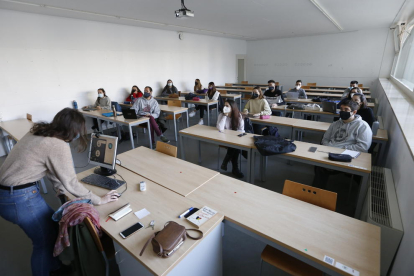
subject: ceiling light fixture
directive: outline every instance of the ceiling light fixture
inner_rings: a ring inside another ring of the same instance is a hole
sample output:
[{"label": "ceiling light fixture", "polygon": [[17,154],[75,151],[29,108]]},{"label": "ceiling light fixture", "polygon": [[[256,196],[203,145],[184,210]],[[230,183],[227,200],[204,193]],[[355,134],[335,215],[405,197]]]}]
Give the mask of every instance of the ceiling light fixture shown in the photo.
[{"label": "ceiling light fixture", "polygon": [[320,10],[340,31],[343,31],[343,29],[328,13],[321,7],[317,1],[318,0],[310,0],[310,2]]}]

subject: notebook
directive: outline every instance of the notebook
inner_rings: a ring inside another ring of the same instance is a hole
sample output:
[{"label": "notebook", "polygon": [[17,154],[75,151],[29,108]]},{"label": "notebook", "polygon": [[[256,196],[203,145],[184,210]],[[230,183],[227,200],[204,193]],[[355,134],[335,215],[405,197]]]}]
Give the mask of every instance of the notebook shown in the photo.
[{"label": "notebook", "polygon": [[218,212],[206,206],[205,206],[199,210],[195,213],[186,219],[189,221],[199,228],[199,227],[207,221],[217,213]]},{"label": "notebook", "polygon": [[361,153],[357,151],[348,150],[344,150],[346,151],[342,152],[342,154],[346,154],[351,156],[353,158],[357,158]]},{"label": "notebook", "polygon": [[112,219],[116,221],[125,216],[129,213],[132,212],[132,208],[131,210],[130,205],[128,202],[128,204],[115,211],[108,215],[112,218]]}]

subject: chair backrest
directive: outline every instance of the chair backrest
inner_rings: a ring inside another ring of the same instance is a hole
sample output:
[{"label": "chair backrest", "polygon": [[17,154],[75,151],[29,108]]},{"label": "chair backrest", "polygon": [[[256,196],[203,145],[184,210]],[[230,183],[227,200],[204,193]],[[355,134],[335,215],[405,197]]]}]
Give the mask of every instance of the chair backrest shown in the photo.
[{"label": "chair backrest", "polygon": [[100,239],[95,227],[89,217],[85,217],[84,221],[83,221],[86,226],[88,229],[99,251],[102,252],[104,251],[103,246]]},{"label": "chair backrest", "polygon": [[363,84],[358,84],[358,87],[362,88],[363,86]]},{"label": "chair backrest", "polygon": [[305,90],[308,89],[310,89],[310,86],[302,86],[301,88]]},{"label": "chair backrest", "polygon": [[321,189],[306,185],[295,182],[289,180],[285,180],[283,191],[284,195],[295,198],[320,207],[334,211],[336,210],[337,195],[336,193]]},{"label": "chair backrest", "polygon": [[[174,106],[181,107],[181,101],[177,100],[168,100],[167,103],[168,106]],[[169,114],[164,118],[167,120],[174,120],[173,115]],[[182,114],[177,114],[175,115],[176,119],[179,119],[180,118]]]},{"label": "chair backrest", "polygon": [[27,120],[32,121],[32,115],[28,113],[27,114]]},{"label": "chair backrest", "polygon": [[278,86],[281,84],[278,82],[276,82],[275,85]]},{"label": "chair backrest", "polygon": [[318,84],[316,83],[307,83],[307,86],[316,86]]},{"label": "chair backrest", "polygon": [[157,141],[156,147],[156,151],[169,155],[173,157],[177,157],[177,147],[160,141]]},{"label": "chair backrest", "polygon": [[248,81],[241,81],[242,84],[248,84]]},{"label": "chair backrest", "polygon": [[118,112],[122,112],[122,108],[119,104],[118,102],[112,101],[111,104],[111,106],[115,106],[115,110]]}]

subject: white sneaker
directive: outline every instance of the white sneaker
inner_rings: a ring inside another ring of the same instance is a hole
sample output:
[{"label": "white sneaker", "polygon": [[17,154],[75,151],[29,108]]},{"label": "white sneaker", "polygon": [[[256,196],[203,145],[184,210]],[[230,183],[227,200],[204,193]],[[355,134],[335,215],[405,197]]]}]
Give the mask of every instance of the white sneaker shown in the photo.
[{"label": "white sneaker", "polygon": [[200,119],[199,123],[197,124],[201,125],[204,125],[203,119]]},{"label": "white sneaker", "polygon": [[193,117],[197,114],[196,113],[193,109],[193,111],[189,113],[189,117]]}]

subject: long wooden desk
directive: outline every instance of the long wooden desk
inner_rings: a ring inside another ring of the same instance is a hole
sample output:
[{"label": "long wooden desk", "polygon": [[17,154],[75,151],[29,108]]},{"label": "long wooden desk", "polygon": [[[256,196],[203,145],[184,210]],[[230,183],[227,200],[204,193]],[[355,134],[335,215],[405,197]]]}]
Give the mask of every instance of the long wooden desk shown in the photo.
[{"label": "long wooden desk", "polygon": [[[325,89],[340,90],[344,90],[350,87],[348,86],[324,86],[318,85],[314,86],[312,85],[309,87],[316,89],[320,88],[321,89]],[[370,89],[370,87],[359,87],[361,90],[366,91],[366,90],[369,91]]]},{"label": "long wooden desk", "polygon": [[[189,104],[187,103],[189,103],[197,105],[202,105],[206,106],[207,110],[207,117],[208,123],[206,124],[210,125],[210,116],[209,109],[211,105],[214,105],[218,103],[218,101],[217,100],[213,101],[215,100],[200,99],[200,101],[189,100],[185,100],[185,97],[174,98],[162,97],[153,97],[158,101],[166,101],[170,100],[181,101],[181,103]],[[216,109],[216,117],[218,117],[218,106]]]},{"label": "long wooden desk", "polygon": [[359,271],[361,275],[379,275],[380,265],[380,228],[375,226],[308,203],[273,192],[223,175],[219,175],[209,182],[192,193],[189,198],[201,203],[207,204],[224,215],[224,222],[272,246],[322,270],[330,275],[350,275],[323,261],[325,255],[331,257],[336,261]]},{"label": "long wooden desk", "polygon": [[[316,89],[313,88],[309,89],[305,89],[306,93],[310,92],[314,92],[331,93],[338,93],[342,95],[345,89],[343,90],[326,89]],[[365,95],[369,95],[372,93],[369,91],[363,91],[363,94]]]},{"label": "long wooden desk", "polygon": [[[104,113],[113,112],[110,110],[103,110],[87,111],[79,110],[83,115],[87,117],[96,118],[98,122],[99,128],[101,130],[102,130],[102,126],[100,120],[102,120],[112,122],[117,124],[118,130],[118,134],[119,132],[119,125],[126,125],[129,129],[130,138],[132,150],[133,149],[135,148],[134,143],[132,128],[134,126],[135,126],[147,123],[147,127],[149,139],[149,145],[151,149],[152,147],[151,136],[150,126],[148,117],[141,117],[137,119],[125,119],[122,115],[118,115],[115,119],[115,117],[107,117],[102,115],[102,113]],[[137,136],[137,144],[138,142],[138,134]]]},{"label": "long wooden desk", "polygon": [[335,114],[331,112],[324,112],[321,107],[320,110],[308,110],[290,109],[286,107],[288,106],[282,105],[283,106],[279,106],[271,108],[273,111],[290,112],[294,115],[295,113],[304,114],[319,115],[331,117],[333,121],[333,117],[339,117],[339,114]]},{"label": "long wooden desk", "polygon": [[[172,114],[173,118],[174,125],[174,129],[175,141],[177,141],[177,133],[178,135],[177,128],[177,122],[176,115],[179,114],[186,113],[187,128],[188,126],[189,128],[189,121],[188,112],[188,108],[184,107],[172,106],[164,105],[160,104],[159,106],[161,111],[163,112]],[[131,108],[132,106],[132,104],[119,104],[124,107]]]},{"label": "long wooden desk", "polygon": [[[356,218],[359,218],[362,210],[362,206],[368,189],[368,181],[372,166],[371,159],[371,154],[367,153],[362,153],[350,163],[332,161],[328,159],[328,152],[335,153],[342,153],[344,149],[321,145],[317,145],[317,152],[310,152],[308,148],[315,146],[315,144],[298,141],[294,142],[297,147],[295,151],[290,153],[274,155],[275,157],[316,166],[361,176],[360,188],[355,215]],[[252,183],[254,183],[255,154],[257,154],[262,158],[261,163],[261,176],[265,177],[267,163],[267,159],[260,155],[260,154],[255,147],[252,152],[253,156],[251,165],[252,167]]]},{"label": "long wooden desk", "polygon": [[247,158],[246,179],[249,183],[251,176],[251,172],[250,174],[251,166],[251,151],[254,146],[253,139],[254,134],[246,134],[245,136],[239,137],[240,132],[231,130],[225,130],[220,133],[216,127],[212,127],[199,125],[196,125],[189,128],[180,131],[180,140],[181,156],[184,161],[185,159],[185,150],[184,145],[183,138],[190,138],[199,141],[198,149],[199,153],[199,163],[201,163],[201,141],[214,144],[221,146],[225,146],[243,150],[247,152]]},{"label": "long wooden desk", "polygon": [[[238,99],[239,101],[240,107],[242,103],[241,100],[241,95],[239,94],[228,94],[220,93],[221,97],[225,99],[230,99],[234,101],[236,101]],[[200,97],[204,97],[207,95],[203,93],[185,92],[181,92],[181,95],[186,95],[190,93],[194,93],[196,95]]]},{"label": "long wooden desk", "polygon": [[[312,99],[303,99],[291,100],[291,99],[289,100],[285,98],[285,101],[289,103],[294,103],[311,104],[316,104],[320,105],[323,103],[319,102],[313,102]],[[373,108],[375,108],[375,103],[371,102],[369,102],[368,105],[368,107]],[[338,102],[339,104],[339,101]]]},{"label": "long wooden desk", "polygon": [[[324,97],[341,98],[342,96],[342,94],[340,93],[335,94],[329,93],[318,93],[310,92],[306,92],[307,97],[308,96],[320,97]],[[365,95],[366,99],[371,99],[371,96],[369,95]],[[283,93],[285,94],[289,91],[285,91]]]},{"label": "long wooden desk", "polygon": [[218,175],[220,173],[174,157],[143,147],[139,147],[133,150],[128,151],[117,156],[117,157],[121,162],[121,166],[131,171],[135,172],[144,177],[172,191],[185,197]]},{"label": "long wooden desk", "polygon": [[[115,243],[117,251],[117,259],[123,261],[120,265],[121,275],[148,275],[148,271],[156,275],[172,275],[176,276],[187,275],[193,275],[184,264],[189,261],[196,262],[202,259],[211,265],[211,261],[206,261],[211,258],[221,259],[221,254],[218,254],[217,249],[221,252],[221,223],[223,219],[223,215],[219,213],[199,228],[204,232],[204,239],[196,241],[189,238],[171,258],[160,258],[153,252],[151,244],[147,247],[143,255],[138,256],[148,238],[155,232],[161,230],[166,222],[174,221],[188,228],[195,228],[192,224],[184,219],[179,219],[178,215],[191,206],[202,208],[202,204],[173,192],[137,174],[122,167],[117,167],[118,173],[127,181],[128,189],[116,202],[94,207],[99,211],[102,230],[110,236]],[[132,212],[117,221],[110,220],[106,222],[107,216],[127,203],[131,204]],[[122,239],[119,233],[139,221],[145,227],[126,239]],[[216,250],[198,253],[194,249],[199,246],[203,246],[204,242],[215,243]],[[90,190],[101,197],[109,191],[95,186],[84,184]],[[133,213],[145,207],[151,214],[139,220]],[[93,168],[77,175],[79,180],[93,173]],[[141,193],[138,188],[140,180],[146,182],[147,190]],[[154,232],[151,228],[146,228],[151,220],[155,220]],[[213,231],[218,232],[214,241],[209,238]],[[212,268],[208,268],[203,264],[199,265],[204,269],[209,269],[213,273]],[[135,259],[135,262],[128,262],[129,256]],[[122,186],[117,190],[123,191],[126,186]],[[189,233],[196,236],[197,234]]]}]

